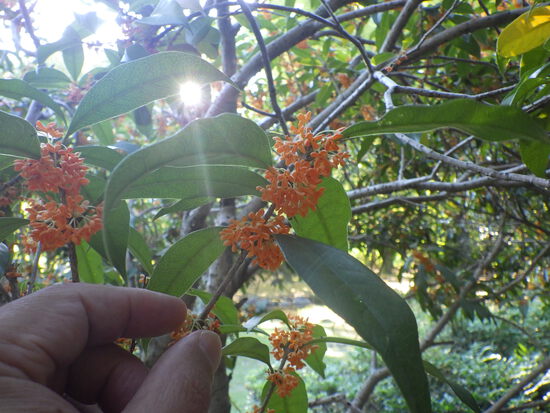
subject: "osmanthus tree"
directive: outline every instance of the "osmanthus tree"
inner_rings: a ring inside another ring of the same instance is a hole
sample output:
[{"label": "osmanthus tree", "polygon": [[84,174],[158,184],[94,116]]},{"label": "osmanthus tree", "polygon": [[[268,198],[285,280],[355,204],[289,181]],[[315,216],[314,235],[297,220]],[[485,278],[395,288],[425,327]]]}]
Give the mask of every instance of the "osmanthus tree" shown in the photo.
[{"label": "osmanthus tree", "polygon": [[[217,371],[211,413],[230,411],[228,388],[236,357],[248,357],[266,364],[266,383],[254,412],[298,413],[308,411],[308,393],[299,371],[307,365],[324,378],[326,345],[338,343],[371,348],[386,366],[372,370],[353,400],[346,401],[350,412],[362,411],[378,382],[392,375],[411,412],[432,412],[427,373],[448,384],[465,410],[498,412],[550,367],[547,349],[541,348],[539,364],[494,400],[477,400],[460,383],[460,377],[449,377],[421,355],[461,310],[469,317],[490,318],[497,306],[526,307],[535,299],[548,305],[548,280],[543,269],[548,263],[550,119],[549,67],[550,6],[513,1],[405,0],[348,2],[344,0],[278,1],[271,2],[166,0],[103,0],[116,14],[125,36],[112,47],[86,41],[99,25],[96,14],[77,15],[58,42],[46,43],[35,32],[34,1],[1,0],[0,16],[12,29],[14,50],[2,50],[0,133],[0,268],[4,303],[63,279],[152,289],[181,297],[196,310],[172,337],[131,342],[150,363],[172,341],[202,327],[220,332],[225,342],[223,363]],[[284,263],[310,286],[314,294],[355,329],[363,341],[327,336],[322,326],[278,310],[243,320],[231,297],[258,274],[274,274]],[[419,339],[416,320],[405,299],[417,300],[434,318],[433,327]],[[188,81],[200,86],[201,98],[192,105],[181,101],[180,90]],[[409,282],[411,289],[404,299],[383,281],[386,276]],[[94,67],[85,48],[105,53],[107,66]],[[261,324],[278,319],[281,326],[269,335]],[[530,401],[532,409],[549,402],[545,399]],[[257,337],[268,334],[271,348]]]}]

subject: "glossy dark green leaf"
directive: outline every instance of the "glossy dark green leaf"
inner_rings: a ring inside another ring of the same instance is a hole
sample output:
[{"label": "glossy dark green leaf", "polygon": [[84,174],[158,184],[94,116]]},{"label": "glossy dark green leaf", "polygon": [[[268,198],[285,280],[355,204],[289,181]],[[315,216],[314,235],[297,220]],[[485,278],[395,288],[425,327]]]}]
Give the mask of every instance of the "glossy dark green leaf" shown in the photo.
[{"label": "glossy dark green leaf", "polygon": [[[327,346],[325,342],[318,342],[315,346],[317,347],[305,358],[304,362],[323,378],[325,378],[325,371],[326,365],[324,362],[324,356],[327,350]],[[313,330],[313,337],[315,338],[326,337],[326,333],[323,327],[319,325],[314,325]]]},{"label": "glossy dark green leaf", "polygon": [[[212,311],[220,320],[222,324],[236,325],[240,324],[239,316],[239,312],[235,305],[231,299],[223,295],[219,297]],[[199,297],[205,304],[209,302],[212,296],[209,292],[194,289],[190,289],[187,293]]]},{"label": "glossy dark green leaf", "polygon": [[75,152],[79,152],[84,159],[86,164],[103,168],[109,170],[113,170],[119,162],[123,159],[123,155],[113,149],[103,146],[88,145],[90,146],[79,146],[75,148]]},{"label": "glossy dark green leaf", "polygon": [[[308,398],[305,384],[299,375],[293,374],[298,378],[299,382],[298,386],[292,390],[290,394],[283,398],[278,395],[276,391],[274,391],[267,405],[268,410],[273,408],[276,413],[308,413]],[[267,381],[262,391],[262,401],[264,400],[272,384],[271,382]]]},{"label": "glossy dark green leaf", "polygon": [[152,273],[150,281],[148,285],[148,289],[161,292],[175,296],[182,296],[221,254],[225,248],[219,236],[220,227],[213,227],[200,230],[191,233],[172,245],[159,260]]},{"label": "glossy dark green leaf", "polygon": [[66,120],[60,106],[56,103],[45,93],[39,90],[22,80],[18,79],[0,79],[0,95],[10,98],[19,100],[23,98],[27,98],[35,100],[45,106],[50,108],[64,121]]},{"label": "glossy dark green leaf", "polygon": [[417,325],[414,315],[406,302],[377,276],[357,260],[343,251],[321,243],[290,235],[280,235],[276,237],[288,263],[326,304],[352,326],[364,340],[371,344],[382,357],[402,392],[412,413],[431,413],[431,405],[428,384],[419,349]]},{"label": "glossy dark green leaf", "polygon": [[0,153],[8,155],[18,156],[38,159],[40,156],[40,144],[34,127],[25,120],[19,117],[10,115],[0,110]]},{"label": "glossy dark green leaf", "polygon": [[129,232],[129,220],[130,216],[128,207],[124,201],[120,201],[115,207],[111,209],[109,215],[104,215],[103,220],[103,244],[106,254],[110,261],[123,277],[126,277],[126,253],[128,244]]},{"label": "glossy dark green leaf", "polygon": [[154,269],[152,263],[152,255],[151,251],[144,238],[139,232],[132,227],[130,227],[129,232],[128,247],[133,256],[139,261],[143,268],[148,274],[152,274]]},{"label": "glossy dark green leaf", "polygon": [[310,210],[308,214],[304,217],[298,215],[291,219],[292,226],[297,235],[327,244],[331,245],[344,251],[348,251],[348,224],[351,217],[351,208],[349,200],[343,187],[337,180],[329,177],[324,179],[320,186],[324,191],[318,202],[315,210]]},{"label": "glossy dark green leaf", "polygon": [[88,92],[78,106],[66,135],[68,135],[84,127],[131,111],[158,99],[178,95],[180,84],[187,80],[202,84],[220,80],[230,82],[229,78],[209,63],[194,55],[180,52],[161,52],[117,66],[100,79]]},{"label": "glossy dark green leaf", "polygon": [[13,217],[0,217],[0,241],[4,239],[11,234],[21,227],[28,224],[30,222],[26,219],[19,218]]},{"label": "glossy dark green leaf", "polygon": [[179,198],[184,200],[211,197],[226,198],[244,195],[258,195],[257,186],[264,186],[267,182],[264,178],[244,167],[232,166],[210,165],[206,166],[196,166],[179,168],[167,167],[158,170],[149,175],[142,178],[130,185],[124,193],[123,198]]},{"label": "glossy dark green leaf", "polygon": [[104,270],[101,256],[83,240],[80,245],[76,245],[75,247],[77,258],[78,271],[80,279],[83,282],[97,284],[103,284],[104,280]]},{"label": "glossy dark green leaf", "polygon": [[267,321],[276,319],[283,321],[289,327],[290,323],[287,316],[281,309],[277,309],[271,311],[264,315],[255,316],[249,319],[244,325],[249,331],[253,330],[255,328],[259,325]]},{"label": "glossy dark green leaf", "polygon": [[360,122],[343,131],[343,135],[348,138],[389,133],[423,132],[443,128],[454,128],[489,141],[503,141],[513,139],[518,139],[545,142],[550,142],[544,129],[534,120],[518,108],[507,106],[489,105],[472,100],[464,99],[456,99],[437,105],[429,105],[401,106],[392,110],[379,120],[372,122]]},{"label": "glossy dark green leaf", "polygon": [[64,49],[62,53],[65,66],[74,81],[77,81],[82,69],[84,61],[84,51],[81,43],[77,45]]},{"label": "glossy dark green leaf", "polygon": [[434,377],[449,385],[457,397],[467,406],[473,411],[477,413],[482,412],[477,402],[471,393],[461,385],[445,377],[445,375],[434,365],[426,361],[423,362],[426,372],[427,372]]},{"label": "glossy dark green leaf", "polygon": [[71,82],[70,78],[62,72],[58,70],[51,68],[45,67],[41,67],[34,71],[27,72],[23,77],[23,80],[28,83],[32,86],[36,88],[47,89],[53,89],[66,88]]},{"label": "glossy dark green leaf", "polygon": [[268,346],[264,344],[257,339],[252,337],[244,337],[236,339],[222,349],[222,354],[225,356],[240,356],[258,360],[270,366],[270,355]]},{"label": "glossy dark green leaf", "polygon": [[547,177],[545,172],[548,166],[550,153],[550,144],[540,142],[526,141],[520,141],[520,152],[522,160],[532,173],[540,177]]}]

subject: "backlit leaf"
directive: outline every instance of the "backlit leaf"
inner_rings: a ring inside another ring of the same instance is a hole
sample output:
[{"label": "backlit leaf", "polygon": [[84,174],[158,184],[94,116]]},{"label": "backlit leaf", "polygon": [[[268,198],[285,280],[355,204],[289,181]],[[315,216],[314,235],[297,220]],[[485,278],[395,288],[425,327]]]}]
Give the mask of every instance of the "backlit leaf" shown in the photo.
[{"label": "backlit leaf", "polygon": [[[273,409],[277,413],[307,413],[308,409],[308,398],[305,384],[299,375],[295,373],[293,375],[298,378],[299,382],[298,386],[292,390],[292,392],[284,398],[278,395],[276,391],[274,391],[267,405],[267,409]],[[262,399],[263,401],[273,383],[267,381],[262,391]]]},{"label": "backlit leaf", "polygon": [[80,244],[75,246],[77,258],[78,271],[80,279],[82,282],[98,284],[102,284],[104,281],[104,272],[101,255],[93,249],[84,241]]},{"label": "backlit leaf", "polygon": [[19,117],[10,115],[0,110],[0,153],[9,155],[32,158],[36,159],[40,158],[40,146],[35,128],[25,120]]},{"label": "backlit leaf", "polygon": [[264,186],[267,182],[264,178],[244,167],[233,166],[208,165],[210,166],[196,166],[179,168],[169,167],[162,168],[140,179],[128,187],[123,196],[125,198],[180,198],[185,200],[190,199],[214,197],[225,198],[247,195],[258,195],[257,186]]},{"label": "backlit leaf", "polygon": [[497,46],[497,50],[498,54],[504,57],[513,57],[527,52],[546,42],[550,37],[550,5],[536,8],[525,13],[520,16],[503,29],[498,39]]},{"label": "backlit leaf", "polygon": [[0,217],[0,241],[5,239],[8,236],[21,227],[28,224],[29,220],[15,217]]},{"label": "backlit leaf", "polygon": [[225,247],[219,237],[220,227],[215,227],[199,230],[191,233],[172,245],[159,260],[152,273],[150,281],[147,288],[151,290],[161,292],[175,296],[179,296],[183,295],[220,255],[223,251]]},{"label": "backlit leaf", "polygon": [[422,105],[400,106],[390,111],[383,117],[377,121],[371,122],[360,122],[342,131],[346,138],[392,133],[422,132],[445,128],[454,128],[488,141],[502,141],[514,139],[521,139],[533,141],[550,142],[544,129],[534,120],[518,108],[507,106],[489,105],[472,100],[464,99],[456,99],[437,105]]},{"label": "backlit leaf", "polygon": [[220,80],[230,82],[229,78],[212,65],[195,55],[179,52],[161,52],[149,56],[128,62],[115,67],[103,77],[89,90],[80,103],[77,109],[67,132],[67,136],[84,127],[131,111],[158,99],[178,95],[180,85],[187,80],[202,84]]},{"label": "backlit leaf", "polygon": [[65,121],[65,117],[60,106],[56,103],[45,93],[22,80],[18,79],[0,79],[0,95],[10,98],[19,100],[23,98],[27,98],[35,100],[43,105],[52,109],[61,120]]},{"label": "backlit leaf", "polygon": [[324,179],[320,186],[324,191],[317,204],[315,210],[310,210],[308,214],[304,217],[297,215],[291,220],[292,226],[297,235],[306,238],[312,239],[335,247],[347,251],[348,247],[348,233],[347,228],[351,215],[351,208],[350,203],[345,191],[340,183],[336,180],[330,177]]},{"label": "backlit leaf", "polygon": [[236,339],[222,349],[222,354],[225,356],[241,356],[258,360],[270,366],[270,358],[268,346],[264,344],[257,339],[252,337],[244,337]]}]

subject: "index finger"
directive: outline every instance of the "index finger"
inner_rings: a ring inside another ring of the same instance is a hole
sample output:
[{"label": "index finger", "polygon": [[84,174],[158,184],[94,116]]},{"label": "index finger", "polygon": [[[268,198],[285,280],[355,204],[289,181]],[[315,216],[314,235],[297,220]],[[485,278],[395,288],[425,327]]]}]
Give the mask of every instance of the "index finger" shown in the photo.
[{"label": "index finger", "polygon": [[0,375],[28,378],[41,384],[49,385],[57,369],[71,364],[85,347],[108,343],[119,337],[136,337],[155,336],[171,331],[183,322],[186,312],[186,308],[183,302],[177,298],[141,289],[83,284],[73,284],[50,287],[6,305],[0,308]]}]

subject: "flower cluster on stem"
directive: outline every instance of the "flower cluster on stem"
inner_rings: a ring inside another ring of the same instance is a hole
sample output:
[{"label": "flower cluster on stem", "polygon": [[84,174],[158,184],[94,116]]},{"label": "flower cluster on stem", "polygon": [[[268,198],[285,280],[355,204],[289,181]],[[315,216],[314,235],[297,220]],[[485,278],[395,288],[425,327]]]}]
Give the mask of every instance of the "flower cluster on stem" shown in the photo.
[{"label": "flower cluster on stem", "polygon": [[266,186],[257,188],[263,200],[271,203],[276,216],[264,216],[263,210],[249,214],[240,220],[232,220],[227,228],[221,231],[220,236],[226,246],[231,246],[234,252],[239,248],[247,251],[249,257],[255,257],[253,262],[265,269],[276,270],[284,260],[282,252],[273,239],[273,235],[289,233],[290,228],[285,223],[285,217],[291,218],[297,215],[306,216],[310,210],[314,210],[323,192],[323,188],[319,186],[323,178],[329,176],[333,168],[344,165],[349,155],[340,151],[338,140],[343,136],[338,133],[313,135],[311,128],[306,126],[311,117],[311,113],[298,115],[298,126],[290,128],[295,137],[275,138],[274,148],[284,164],[283,168],[270,167],[265,173],[265,177],[268,182]]},{"label": "flower cluster on stem", "polygon": [[[40,199],[27,199],[29,206],[26,210],[29,214],[31,231],[29,236],[26,240],[26,247],[31,251],[35,251],[40,241],[43,251],[53,250],[71,242],[78,245],[83,239],[88,241],[92,235],[101,229],[102,206],[92,206],[80,193],[81,187],[89,183],[86,174],[88,169],[84,164],[80,154],[73,152],[72,148],[67,148],[59,142],[41,144],[41,155],[39,159],[21,159],[15,161],[14,168],[25,181],[27,188],[31,191],[44,193]],[[36,127],[39,131],[44,132],[50,141],[63,135],[56,129],[54,124],[44,126],[38,122]]]}]

